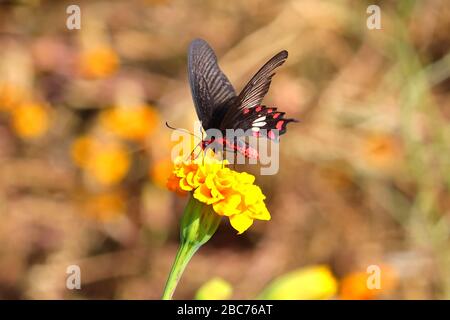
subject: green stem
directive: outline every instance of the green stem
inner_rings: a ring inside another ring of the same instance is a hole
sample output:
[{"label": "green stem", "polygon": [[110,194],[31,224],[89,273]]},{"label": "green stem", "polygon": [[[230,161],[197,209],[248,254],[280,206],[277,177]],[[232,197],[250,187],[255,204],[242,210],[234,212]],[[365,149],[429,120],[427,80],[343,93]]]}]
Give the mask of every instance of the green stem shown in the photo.
[{"label": "green stem", "polygon": [[162,299],[167,301],[171,299],[179,281],[188,263],[199,248],[210,239],[217,229],[220,223],[221,217],[214,212],[211,206],[200,202],[194,198],[191,195],[181,220],[181,224],[180,233],[181,243],[178,250],[163,293]]},{"label": "green stem", "polygon": [[175,260],[166,283],[162,298],[164,300],[171,300],[174,292],[181,277],[187,265],[192,257],[198,249],[200,247],[194,245],[190,243],[182,243],[179,248],[177,252]]}]

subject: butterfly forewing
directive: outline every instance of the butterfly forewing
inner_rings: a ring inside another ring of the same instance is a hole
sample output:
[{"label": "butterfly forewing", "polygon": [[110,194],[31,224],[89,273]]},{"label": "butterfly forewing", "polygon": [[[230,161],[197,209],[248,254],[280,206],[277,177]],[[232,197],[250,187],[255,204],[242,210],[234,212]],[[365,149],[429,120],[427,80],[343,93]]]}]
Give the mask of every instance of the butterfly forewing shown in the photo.
[{"label": "butterfly forewing", "polygon": [[235,90],[228,79],[220,69],[217,62],[217,58],[210,46],[204,40],[196,39],[191,42],[188,54],[188,68],[191,91],[197,114],[205,129],[211,128],[215,123],[214,119],[217,118],[217,113],[222,113],[219,109],[223,108],[232,100],[236,98]]},{"label": "butterfly forewing", "polygon": [[288,56],[288,52],[285,49],[274,56],[259,69],[259,70],[252,78],[243,89],[239,95],[235,104],[230,108],[228,110],[222,122],[221,127],[224,128],[228,128],[236,123],[241,113],[239,111],[261,105],[263,99],[269,89],[272,78],[275,74],[274,70],[283,64],[286,60]]},{"label": "butterfly forewing", "polygon": [[270,59],[253,77],[247,84],[239,95],[240,109],[249,108],[256,106],[261,105],[262,101],[264,97],[267,93],[269,89],[272,78],[274,74],[274,70],[285,62],[288,56],[288,52],[285,50],[283,50]]}]

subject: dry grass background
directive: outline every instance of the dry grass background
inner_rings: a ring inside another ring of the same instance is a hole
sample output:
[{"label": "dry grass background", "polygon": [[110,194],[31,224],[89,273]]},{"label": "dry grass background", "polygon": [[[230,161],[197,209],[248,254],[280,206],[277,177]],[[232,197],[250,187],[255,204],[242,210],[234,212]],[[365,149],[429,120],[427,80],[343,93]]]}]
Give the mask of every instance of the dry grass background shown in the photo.
[{"label": "dry grass background", "polygon": [[[376,298],[450,298],[449,216],[450,212],[450,81],[450,8],[444,0],[404,1],[375,1],[382,9],[382,30],[366,29],[367,7],[372,1],[255,0],[243,1],[187,1],[175,0],[121,1],[78,1],[82,15],[81,31],[65,29],[67,1],[17,0],[0,4],[0,217],[0,298],[42,299],[53,298],[159,299],[178,244],[178,220],[185,201],[164,190],[164,179],[168,175],[171,132],[164,127],[164,121],[191,129],[195,116],[186,75],[186,50],[191,38],[204,37],[216,51],[223,69],[238,91],[266,59],[283,48],[289,50],[289,58],[275,78],[264,104],[277,106],[301,121],[291,126],[281,142],[280,173],[256,178],[268,197],[267,204],[273,218],[269,223],[259,223],[239,237],[224,220],[215,237],[194,257],[174,297],[190,299],[204,282],[219,275],[234,287],[233,298],[253,298],[275,277],[305,266],[320,264],[329,266],[339,281],[353,272],[365,271],[369,264],[386,265],[397,273],[394,289],[378,293]],[[65,289],[66,266],[77,263],[82,269],[82,290]]]}]

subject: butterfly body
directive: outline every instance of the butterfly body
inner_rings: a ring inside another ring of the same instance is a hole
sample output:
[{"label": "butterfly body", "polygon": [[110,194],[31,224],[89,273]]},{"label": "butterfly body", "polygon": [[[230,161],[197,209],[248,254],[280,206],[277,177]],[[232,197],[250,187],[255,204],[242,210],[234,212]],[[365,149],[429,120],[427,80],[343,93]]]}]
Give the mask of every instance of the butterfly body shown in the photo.
[{"label": "butterfly body", "polygon": [[279,112],[277,108],[264,106],[261,103],[269,88],[275,69],[284,63],[288,55],[287,51],[283,50],[270,59],[252,78],[238,96],[228,79],[218,66],[216,55],[209,45],[204,40],[196,39],[191,42],[188,54],[188,70],[192,96],[197,114],[206,132],[210,129],[218,129],[222,134],[222,138],[216,138],[208,135],[201,143],[202,150],[217,144],[224,149],[243,154],[246,158],[258,158],[258,152],[241,139],[225,137],[228,129],[241,130],[244,136],[249,135],[257,137],[265,137],[272,140],[278,141],[278,137],[286,132],[286,124],[297,120],[284,117],[285,112]]},{"label": "butterfly body", "polygon": [[201,141],[201,146],[202,150],[206,150],[208,148],[214,148],[215,143],[222,148],[220,149],[230,150],[228,151],[238,152],[242,154],[248,158],[259,159],[259,155],[257,150],[249,145],[243,141],[238,139],[234,139],[232,140],[228,138],[224,137],[216,138],[211,138],[205,139]]}]

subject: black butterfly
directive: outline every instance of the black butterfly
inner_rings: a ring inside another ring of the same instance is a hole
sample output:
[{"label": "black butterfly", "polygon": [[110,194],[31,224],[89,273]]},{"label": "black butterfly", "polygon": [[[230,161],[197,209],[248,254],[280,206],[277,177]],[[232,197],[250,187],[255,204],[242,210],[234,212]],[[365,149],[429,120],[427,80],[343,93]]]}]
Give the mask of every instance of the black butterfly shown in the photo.
[{"label": "black butterfly", "polygon": [[201,142],[202,150],[216,142],[226,149],[230,149],[234,152],[239,152],[250,158],[258,158],[258,153],[245,142],[238,139],[230,141],[225,137],[226,129],[241,129],[255,136],[263,136],[276,141],[279,135],[285,134],[287,123],[297,120],[284,118],[284,112],[280,112],[275,108],[271,108],[261,105],[263,99],[268,91],[275,69],[283,64],[289,55],[285,49],[274,56],[257,72],[244,88],[238,96],[229,80],[219,68],[216,55],[207,42],[201,39],[196,39],[191,42],[188,53],[188,68],[191,91],[197,114],[205,131],[211,128],[219,129],[223,133],[223,138],[219,140],[212,137],[207,137]]}]

